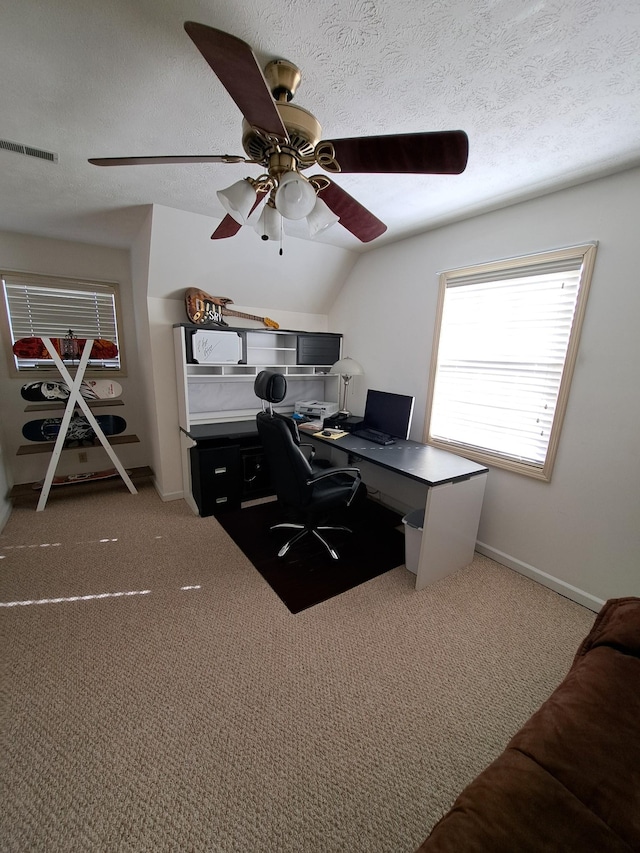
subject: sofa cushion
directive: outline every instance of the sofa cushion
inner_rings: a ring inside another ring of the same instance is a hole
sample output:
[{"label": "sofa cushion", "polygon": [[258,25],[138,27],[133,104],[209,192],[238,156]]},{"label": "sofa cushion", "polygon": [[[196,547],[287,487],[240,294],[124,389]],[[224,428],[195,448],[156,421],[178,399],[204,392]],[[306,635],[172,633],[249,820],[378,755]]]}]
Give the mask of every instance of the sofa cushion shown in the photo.
[{"label": "sofa cushion", "polygon": [[[508,749],[517,749],[537,763],[634,849],[640,851],[640,659],[607,646],[597,646],[578,660],[565,680],[509,743]],[[561,817],[561,812],[555,812],[555,819]]]},{"label": "sofa cushion", "polygon": [[438,822],[418,851],[455,851],[493,853],[532,853],[540,851],[603,853],[610,851],[640,851],[640,598],[626,598],[609,600],[597,616],[591,631],[581,644],[568,675],[551,696],[511,740],[504,752],[459,795],[451,811]]},{"label": "sofa cushion", "polygon": [[478,776],[460,795],[451,810],[436,825],[417,853],[537,853],[629,853],[633,850],[559,782],[531,759],[514,749],[509,749]]}]

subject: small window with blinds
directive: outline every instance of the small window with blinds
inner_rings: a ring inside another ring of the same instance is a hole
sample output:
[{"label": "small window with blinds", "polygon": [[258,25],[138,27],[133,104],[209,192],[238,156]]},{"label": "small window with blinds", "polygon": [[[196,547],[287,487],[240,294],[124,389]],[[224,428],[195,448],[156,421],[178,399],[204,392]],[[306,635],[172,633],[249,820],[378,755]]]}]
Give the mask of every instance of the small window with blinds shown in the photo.
[{"label": "small window with blinds", "polygon": [[[104,339],[114,342],[118,348],[118,355],[110,359],[89,359],[89,372],[122,371],[123,365],[120,350],[118,323],[119,308],[118,299],[118,285],[114,283],[65,279],[19,273],[1,272],[6,317],[12,346],[19,339],[39,337],[64,338],[70,334],[81,339]],[[51,360],[18,357],[11,352],[16,371],[53,372],[56,368]]]},{"label": "small window with blinds", "polygon": [[442,273],[428,395],[426,442],[484,463],[550,481],[568,396],[597,246],[588,245]]}]

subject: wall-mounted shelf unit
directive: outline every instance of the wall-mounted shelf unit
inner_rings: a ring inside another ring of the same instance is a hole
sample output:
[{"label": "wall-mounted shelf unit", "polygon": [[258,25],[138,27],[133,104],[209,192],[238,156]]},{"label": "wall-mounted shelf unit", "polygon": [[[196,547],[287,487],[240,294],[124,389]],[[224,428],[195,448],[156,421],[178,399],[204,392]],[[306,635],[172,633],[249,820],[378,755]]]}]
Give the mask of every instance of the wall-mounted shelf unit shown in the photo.
[{"label": "wall-mounted shelf unit", "polygon": [[[40,484],[32,483],[15,484],[7,495],[15,505],[31,506],[39,500],[40,494]],[[57,484],[53,486],[55,491],[65,494],[91,491],[97,487],[103,488],[107,484],[114,483],[114,478],[101,480],[80,480],[62,485]],[[126,469],[132,482],[139,482],[150,479],[153,475],[152,469],[147,466]]]},{"label": "wall-mounted shelf unit", "polygon": [[[37,411],[46,411],[65,410],[67,405],[66,401],[61,400],[57,401],[34,403],[30,404],[24,407],[24,412]],[[99,400],[88,400],[86,401],[90,409],[95,408],[117,406],[124,406],[124,401],[117,399],[101,399]]]},{"label": "wall-mounted shelf unit", "polygon": [[[34,444],[24,445],[20,445],[16,452],[16,456],[46,453],[52,453],[55,448],[55,442],[38,442]],[[123,444],[136,443],[140,441],[137,435],[133,434],[122,434],[111,436],[105,436],[105,440],[111,445],[119,445]],[[93,443],[93,445],[89,445],[65,447],[60,448],[62,453],[71,450],[76,452],[91,449],[102,445]]]},{"label": "wall-mounted shelf unit", "polygon": [[292,412],[295,400],[313,399],[337,401],[339,393],[339,376],[330,373],[331,365],[341,358],[342,335],[333,333],[210,327],[188,324],[176,324],[174,332],[180,427],[187,432],[195,425],[250,419],[254,418],[261,405],[253,392],[253,382],[260,371],[267,369],[282,373],[287,377],[288,393],[278,410]]}]

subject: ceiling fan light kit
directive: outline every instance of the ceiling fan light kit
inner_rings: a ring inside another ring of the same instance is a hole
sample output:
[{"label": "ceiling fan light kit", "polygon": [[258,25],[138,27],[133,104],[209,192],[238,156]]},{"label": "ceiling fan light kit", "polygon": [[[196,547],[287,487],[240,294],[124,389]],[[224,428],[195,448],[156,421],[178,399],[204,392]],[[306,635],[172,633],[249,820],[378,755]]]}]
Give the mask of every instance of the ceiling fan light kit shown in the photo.
[{"label": "ceiling fan light kit", "polygon": [[330,227],[338,222],[340,217],[330,209],[326,204],[319,196],[312,211],[307,217],[307,224],[309,229],[309,233],[312,238],[325,231]]},{"label": "ceiling fan light kit", "polygon": [[253,185],[247,179],[243,179],[223,190],[216,191],[217,196],[227,213],[242,225],[246,223],[256,201],[256,191]]},{"label": "ceiling fan light kit", "polygon": [[304,176],[294,171],[284,173],[280,180],[274,198],[276,208],[285,219],[298,220],[307,217],[312,211],[316,203],[316,191]]},{"label": "ceiling fan light kit", "polygon": [[233,35],[199,23],[187,21],[184,29],[243,114],[242,145],[247,157],[232,155],[194,155],[89,159],[90,163],[101,166],[214,162],[219,163],[246,163],[262,167],[263,173],[258,179],[246,178],[216,193],[227,214],[212,235],[212,240],[233,237],[268,193],[269,197],[255,228],[263,239],[281,239],[282,219],[297,220],[306,218],[310,236],[316,236],[338,222],[363,243],[383,235],[387,225],[324,174],[307,179],[301,172],[316,165],[333,175],[342,173],[397,174],[460,174],[466,167],[468,156],[468,137],[462,130],[400,134],[327,140],[322,138],[322,126],[308,110],[290,103],[300,83],[302,73],[293,63],[280,58],[269,62],[263,72],[251,47]]},{"label": "ceiling fan light kit", "polygon": [[271,202],[267,202],[264,207],[258,220],[255,226],[255,230],[263,240],[280,240],[282,236],[282,218]]}]

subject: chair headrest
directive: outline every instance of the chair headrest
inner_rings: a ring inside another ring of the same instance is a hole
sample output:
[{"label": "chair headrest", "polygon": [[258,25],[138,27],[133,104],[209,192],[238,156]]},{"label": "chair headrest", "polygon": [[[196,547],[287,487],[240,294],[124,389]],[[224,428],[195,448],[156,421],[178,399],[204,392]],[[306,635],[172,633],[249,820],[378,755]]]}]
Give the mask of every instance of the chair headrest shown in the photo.
[{"label": "chair headrest", "polygon": [[271,403],[279,403],[285,398],[287,390],[287,383],[284,375],[271,371],[264,370],[259,373],[256,378],[254,384],[254,393],[261,399]]}]

